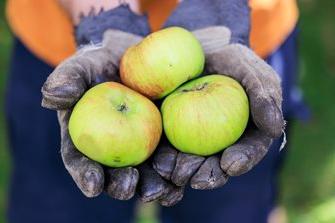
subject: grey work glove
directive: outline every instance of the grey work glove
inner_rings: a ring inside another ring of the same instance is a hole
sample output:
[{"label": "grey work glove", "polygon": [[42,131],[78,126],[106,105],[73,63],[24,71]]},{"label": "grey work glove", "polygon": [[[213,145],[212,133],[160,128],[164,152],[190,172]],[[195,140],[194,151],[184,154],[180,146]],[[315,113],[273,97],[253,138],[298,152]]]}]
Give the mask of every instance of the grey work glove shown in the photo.
[{"label": "grey work glove", "polygon": [[280,81],[275,71],[264,61],[248,48],[250,18],[248,0],[184,0],[174,12],[165,26],[181,26],[193,31],[203,47],[206,59],[206,73],[227,75],[238,81],[245,89],[249,98],[252,122],[239,140],[221,153],[208,157],[204,157],[182,153],[177,151],[167,142],[156,151],[153,163],[155,170],[162,176],[179,186],[183,186],[190,181],[191,187],[197,189],[211,189],[219,187],[225,184],[229,176],[238,176],[252,169],[266,154],[274,138],[280,137],[285,126],[281,108],[282,96]]},{"label": "grey work glove", "polygon": [[[115,10],[104,12],[96,16],[92,15],[82,21],[83,26],[79,25],[76,32],[78,44],[81,48],[77,53],[63,62],[53,71],[44,84],[42,88],[43,99],[42,100],[42,106],[50,109],[57,110],[59,123],[61,130],[61,154],[65,166],[79,188],[88,197],[98,196],[104,190],[112,197],[121,200],[127,200],[133,197],[137,190],[142,201],[150,201],[158,199],[165,205],[172,205],[179,201],[183,195],[182,188],[176,187],[162,179],[149,165],[143,164],[138,167],[112,168],[105,167],[98,163],[86,157],[76,149],[69,135],[68,127],[68,123],[71,112],[74,105],[89,88],[99,83],[107,81],[114,81],[119,82],[118,67],[120,58],[128,47],[137,43],[142,39],[141,32],[132,29],[134,34],[116,29],[108,29],[105,31],[108,21],[123,20],[115,24],[133,26],[139,18],[134,21],[124,21],[124,13],[130,13],[128,6],[121,6]],[[131,14],[128,18],[132,18],[136,15]],[[109,27],[115,27],[112,23]],[[100,20],[104,21],[102,24]]]}]

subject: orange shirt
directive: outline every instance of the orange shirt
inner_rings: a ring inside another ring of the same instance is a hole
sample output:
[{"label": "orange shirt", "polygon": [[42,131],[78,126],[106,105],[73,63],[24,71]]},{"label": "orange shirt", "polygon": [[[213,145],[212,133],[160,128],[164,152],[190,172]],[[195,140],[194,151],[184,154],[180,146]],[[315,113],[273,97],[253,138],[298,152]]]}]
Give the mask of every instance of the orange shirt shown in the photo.
[{"label": "orange shirt", "polygon": [[[75,44],[73,36],[73,28],[70,20],[63,9],[58,5],[57,0],[8,0],[6,11],[8,21],[11,28],[15,35],[37,56],[49,64],[54,66],[75,52]],[[252,27],[250,40],[251,46],[260,56],[265,57],[275,50],[286,38],[295,26],[298,18],[298,10],[295,0],[250,0],[250,5],[252,9]],[[147,11],[152,30],[156,30],[160,28],[177,4],[177,0],[141,0],[143,10]]]},{"label": "orange shirt", "polygon": [[251,14],[251,27],[250,44],[252,49],[254,49],[257,54],[264,58],[277,49],[286,39],[295,27],[298,19],[298,9],[297,5],[296,0],[250,0]]},{"label": "orange shirt", "polygon": [[8,0],[7,2],[6,9],[7,19],[10,26],[15,35],[39,58],[51,65],[56,65],[65,58],[71,55],[75,50],[75,44],[73,34],[73,28],[70,20],[67,16],[66,12],[58,5],[57,0]]}]

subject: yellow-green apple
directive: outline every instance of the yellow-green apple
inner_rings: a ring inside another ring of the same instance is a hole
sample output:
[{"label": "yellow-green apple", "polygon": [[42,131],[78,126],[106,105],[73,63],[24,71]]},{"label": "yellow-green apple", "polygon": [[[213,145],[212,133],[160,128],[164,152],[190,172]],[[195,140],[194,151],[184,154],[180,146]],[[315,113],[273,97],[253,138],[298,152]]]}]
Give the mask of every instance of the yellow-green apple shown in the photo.
[{"label": "yellow-green apple", "polygon": [[112,167],[116,167],[133,166],[139,164],[148,158],[154,151],[160,139],[162,131],[162,121],[160,113],[158,109],[149,99],[125,86],[115,82],[105,82],[94,87],[87,91],[75,106],[69,120],[69,133],[76,148],[88,157],[105,165]]},{"label": "yellow-green apple", "polygon": [[186,153],[206,156],[214,154],[222,150],[237,141],[244,131],[248,122],[249,112],[249,104],[247,96],[241,85],[233,79],[222,75],[210,75],[190,81],[177,89],[164,100],[161,108],[164,130],[169,141],[179,150]]},{"label": "yellow-green apple", "polygon": [[138,44],[127,49],[121,60],[120,67],[120,74],[122,82],[129,87],[152,99],[156,99],[161,98],[170,93],[183,83],[198,76],[203,71],[204,65],[204,54],[200,44],[193,34],[185,29],[178,27],[171,27],[153,33],[149,35]]}]

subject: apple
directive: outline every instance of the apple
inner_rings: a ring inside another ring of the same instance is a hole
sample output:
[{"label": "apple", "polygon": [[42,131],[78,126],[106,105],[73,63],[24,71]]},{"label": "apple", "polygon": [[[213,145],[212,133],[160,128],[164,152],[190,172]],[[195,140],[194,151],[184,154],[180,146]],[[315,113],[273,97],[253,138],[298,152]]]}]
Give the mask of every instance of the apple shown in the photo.
[{"label": "apple", "polygon": [[177,89],[164,100],[161,109],[163,120],[163,127],[169,141],[180,151],[187,153],[204,156],[215,154],[237,141],[246,128],[249,116],[249,104],[247,95],[241,85],[233,79],[222,75],[209,75],[190,81]]},{"label": "apple", "polygon": [[87,91],[75,106],[69,120],[69,133],[73,142],[77,149],[91,159],[108,166],[115,167],[134,166],[143,162],[153,153],[160,139],[162,131],[162,122],[160,113],[158,109],[149,99],[119,83],[113,82],[105,82],[94,87]]},{"label": "apple", "polygon": [[122,83],[140,93],[152,99],[157,99],[162,98],[170,93],[183,83],[198,76],[202,73],[204,66],[204,54],[200,44],[193,34],[185,29],[178,27],[170,27],[150,34],[139,43],[127,49],[120,62],[120,74]]}]

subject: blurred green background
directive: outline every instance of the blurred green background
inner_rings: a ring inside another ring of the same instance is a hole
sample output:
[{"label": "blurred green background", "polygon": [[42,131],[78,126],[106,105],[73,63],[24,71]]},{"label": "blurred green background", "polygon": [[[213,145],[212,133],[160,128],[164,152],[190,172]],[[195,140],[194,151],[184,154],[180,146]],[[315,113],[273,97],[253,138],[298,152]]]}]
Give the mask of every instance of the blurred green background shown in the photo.
[{"label": "blurred green background", "polygon": [[6,139],[5,125],[4,118],[4,95],[6,79],[6,75],[9,61],[10,54],[11,40],[11,36],[8,27],[4,18],[4,0],[0,0],[0,61],[0,223],[4,223],[5,221],[4,219],[6,203],[6,195],[8,188],[8,184],[10,164],[10,160],[7,148]]},{"label": "blurred green background", "polygon": [[[311,120],[307,123],[295,121],[291,123],[293,127],[290,134],[288,155],[285,162],[280,181],[281,186],[280,193],[280,205],[283,207],[279,213],[287,213],[288,218],[287,222],[298,223],[335,223],[335,110],[335,0],[300,0],[299,5],[301,14],[299,23],[300,35],[300,83],[306,99],[313,113]],[[6,138],[4,118],[4,98],[6,77],[10,55],[11,36],[4,18],[4,0],[0,0],[0,122],[0,223],[5,223],[6,196],[8,189],[8,185],[10,165],[10,160]],[[140,213],[139,222],[153,222],[152,213],[155,208],[151,206]]]}]

